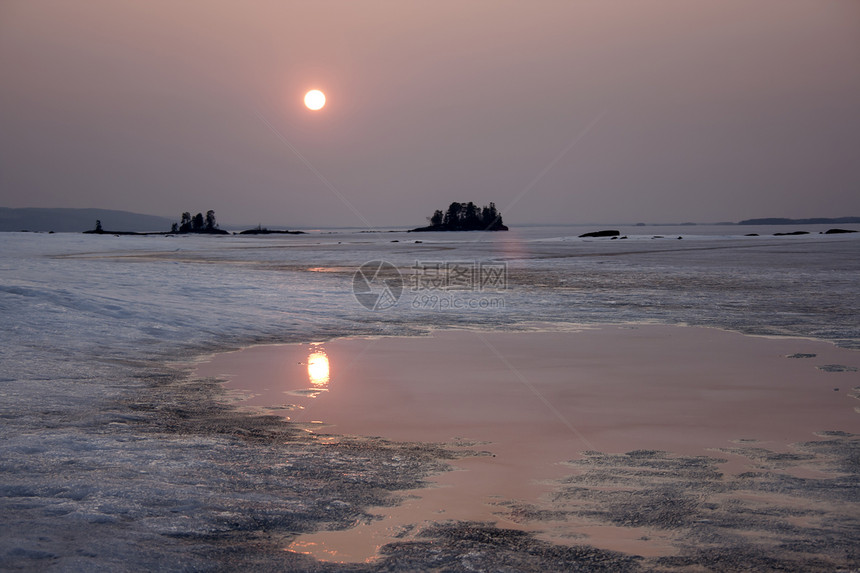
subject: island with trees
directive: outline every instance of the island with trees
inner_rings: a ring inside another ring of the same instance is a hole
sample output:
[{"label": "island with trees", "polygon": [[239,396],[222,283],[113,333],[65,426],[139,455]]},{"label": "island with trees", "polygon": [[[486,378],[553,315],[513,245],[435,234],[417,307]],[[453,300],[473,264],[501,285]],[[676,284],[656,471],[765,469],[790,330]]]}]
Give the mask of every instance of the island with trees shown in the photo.
[{"label": "island with trees", "polygon": [[228,231],[220,229],[217,222],[214,210],[208,210],[204,216],[202,211],[193,216],[188,212],[184,212],[181,216],[180,222],[172,224],[171,230],[166,232],[139,232],[127,231],[105,230],[100,219],[97,219],[94,228],[83,232],[87,234],[135,235],[149,235],[196,234],[229,235]]},{"label": "island with trees", "polygon": [[[94,229],[89,230],[82,232],[85,234],[97,234],[99,235],[108,234],[117,236],[122,235],[141,235],[154,234],[152,233],[146,233],[130,231],[108,231],[103,228],[101,220],[97,218]],[[164,234],[162,233],[154,233],[157,234]]]},{"label": "island with trees", "polygon": [[497,209],[494,203],[490,202],[488,206],[478,207],[472,202],[464,203],[452,202],[446,211],[436,210],[432,216],[428,218],[431,225],[410,230],[409,232],[456,231],[507,231],[508,227],[504,225],[501,214]]},{"label": "island with trees", "polygon": [[214,210],[208,210],[205,216],[201,213],[198,213],[192,217],[190,212],[184,212],[179,223],[174,223],[170,233],[181,234],[193,233],[202,234],[218,234],[225,235],[230,233],[219,228],[216,219]]}]

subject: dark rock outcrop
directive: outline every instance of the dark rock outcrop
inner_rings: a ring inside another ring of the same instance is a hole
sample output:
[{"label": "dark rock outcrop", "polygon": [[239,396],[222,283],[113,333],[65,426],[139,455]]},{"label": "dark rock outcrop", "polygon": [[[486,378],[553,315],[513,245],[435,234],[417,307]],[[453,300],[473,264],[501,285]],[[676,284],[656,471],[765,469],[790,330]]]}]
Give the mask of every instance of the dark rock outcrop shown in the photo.
[{"label": "dark rock outcrop", "polygon": [[589,232],[579,235],[580,238],[597,237],[616,237],[620,235],[620,231],[616,230],[604,230],[600,231]]},{"label": "dark rock outcrop", "polygon": [[281,234],[304,234],[303,231],[276,230],[272,230],[264,228],[254,228],[252,229],[243,230],[237,234],[242,235],[258,235]]}]

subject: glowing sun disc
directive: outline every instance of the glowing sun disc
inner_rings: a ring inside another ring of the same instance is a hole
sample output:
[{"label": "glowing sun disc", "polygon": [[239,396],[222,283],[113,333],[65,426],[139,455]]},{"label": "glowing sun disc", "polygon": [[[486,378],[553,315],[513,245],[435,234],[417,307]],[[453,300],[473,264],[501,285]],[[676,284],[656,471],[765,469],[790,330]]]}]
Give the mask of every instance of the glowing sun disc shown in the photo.
[{"label": "glowing sun disc", "polygon": [[325,106],[326,100],[325,94],[322,91],[314,89],[307,92],[304,98],[304,103],[307,108],[311,110],[318,110]]}]

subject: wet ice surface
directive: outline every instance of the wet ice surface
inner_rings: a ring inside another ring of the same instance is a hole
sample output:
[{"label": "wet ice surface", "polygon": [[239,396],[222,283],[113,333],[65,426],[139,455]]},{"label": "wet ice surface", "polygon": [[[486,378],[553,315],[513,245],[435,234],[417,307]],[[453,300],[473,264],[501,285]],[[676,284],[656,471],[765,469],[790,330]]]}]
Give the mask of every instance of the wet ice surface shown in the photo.
[{"label": "wet ice surface", "polygon": [[[859,359],[856,352],[809,339],[748,337],[719,329],[649,325],[628,325],[563,331],[518,333],[437,330],[427,337],[385,337],[338,339],[322,344],[262,345],[224,354],[198,366],[197,376],[225,376],[247,407],[273,407],[296,423],[324,422],[312,426],[313,431],[443,443],[488,453],[451,462],[457,470],[434,478],[434,487],[422,489],[400,507],[376,509],[382,519],[340,532],[327,531],[300,537],[288,547],[329,561],[369,561],[384,544],[414,541],[423,524],[442,520],[487,521],[499,527],[536,531],[540,539],[566,545],[581,544],[653,557],[675,556],[687,522],[670,520],[669,511],[643,511],[630,502],[628,510],[643,514],[635,520],[613,520],[611,513],[593,512],[584,499],[575,498],[564,513],[557,494],[568,489],[557,481],[570,473],[561,462],[579,458],[582,451],[619,452],[647,449],[672,451],[675,455],[720,457],[715,452],[749,436],[758,439],[756,449],[785,451],[824,428],[858,430],[857,401],[848,391],[832,391],[835,382],[847,389],[860,384],[857,374],[821,372],[814,361],[800,363],[786,359],[794,349],[814,350],[819,363]],[[757,467],[738,454],[717,467],[713,481],[727,489],[721,500],[727,506],[749,491],[729,489],[733,477]],[[806,465],[813,456],[798,456],[794,467],[778,469],[795,477],[835,477]],[[604,474],[617,466],[621,475],[653,472],[650,464],[631,469],[617,454],[599,468]],[[839,504],[828,511],[833,525],[841,518],[843,532],[860,506]],[[738,519],[721,523],[717,531],[724,540],[735,530],[755,526]],[[654,483],[641,479],[642,490],[633,498],[655,507]],[[716,483],[690,482],[690,489],[710,487]],[[671,482],[674,468],[657,481]],[[796,495],[797,506],[815,505]],[[793,537],[815,537],[799,529]],[[617,491],[606,496],[622,498],[625,492]],[[282,411],[286,399],[296,406]],[[768,536],[759,530],[757,540]]]},{"label": "wet ice surface", "polygon": [[[0,448],[0,568],[59,569],[196,569],[237,564],[271,567],[314,567],[278,549],[295,532],[344,527],[366,518],[366,507],[392,502],[392,492],[417,486],[447,455],[435,447],[344,440],[326,443],[273,420],[237,413],[213,399],[223,390],[215,381],[189,381],[187,362],[211,353],[260,342],[308,342],[346,335],[415,334],[432,327],[526,328],[533,323],[610,323],[638,321],[718,326],[756,334],[812,336],[857,349],[860,338],[860,241],[856,235],[780,237],[692,236],[687,228],[659,230],[621,240],[575,238],[584,228],[518,230],[502,234],[346,234],[256,238],[222,237],[128,237],[0,233],[0,419],[4,435]],[[406,289],[397,307],[372,313],[355,302],[351,275],[361,263],[384,258],[406,271],[417,262],[492,261],[508,263],[503,308],[437,310]],[[379,568],[400,563],[429,568],[432,552],[444,547],[436,567],[494,566],[493,555],[505,555],[523,568],[550,568],[577,558],[612,569],[634,566],[625,558],[598,551],[555,549],[512,534],[465,525],[429,532],[428,545],[393,548]]]}]

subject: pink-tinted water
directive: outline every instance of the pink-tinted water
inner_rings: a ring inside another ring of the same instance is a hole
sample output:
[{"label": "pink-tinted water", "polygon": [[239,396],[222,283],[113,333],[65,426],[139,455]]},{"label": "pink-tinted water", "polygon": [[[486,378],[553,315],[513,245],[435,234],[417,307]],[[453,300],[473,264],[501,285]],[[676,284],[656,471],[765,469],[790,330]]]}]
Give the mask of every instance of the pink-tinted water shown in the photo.
[{"label": "pink-tinted water", "polygon": [[[329,560],[356,561],[371,559],[378,548],[410,525],[441,519],[495,521],[501,526],[527,528],[532,526],[509,522],[502,514],[501,502],[519,500],[540,505],[554,480],[570,472],[561,462],[575,458],[583,451],[624,452],[636,449],[658,449],[701,456],[741,439],[754,439],[763,447],[781,451],[821,430],[860,431],[860,418],[851,389],[860,385],[859,372],[826,372],[816,367],[828,364],[860,366],[860,354],[813,340],[756,338],[714,329],[662,326],[613,327],[570,332],[492,333],[473,331],[444,331],[422,338],[340,339],[321,344],[259,346],[221,355],[198,367],[197,375],[227,377],[227,387],[243,394],[245,406],[271,408],[316,432],[383,437],[394,440],[444,442],[489,451],[492,455],[457,461],[457,470],[434,478],[435,487],[414,491],[415,498],[395,508],[380,508],[381,521],[347,530],[302,536],[289,548]],[[543,537],[559,542],[587,539],[593,545],[648,555],[670,551],[658,542],[642,543],[642,533],[619,528],[567,523],[551,527],[542,523]],[[743,460],[733,458],[724,470],[743,471]],[[787,358],[794,353],[817,354],[812,358]]]}]

